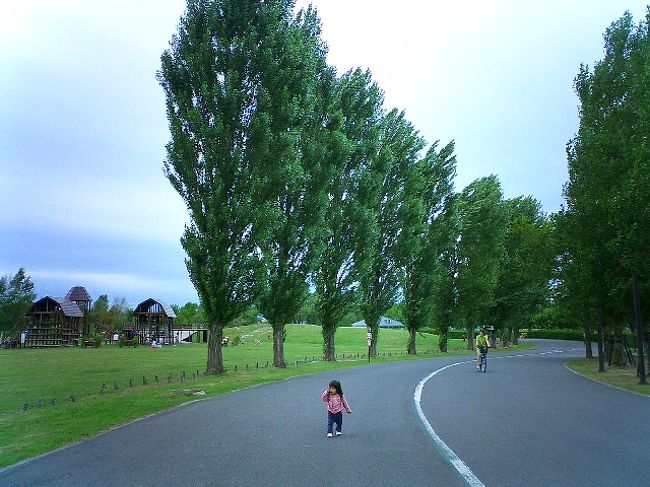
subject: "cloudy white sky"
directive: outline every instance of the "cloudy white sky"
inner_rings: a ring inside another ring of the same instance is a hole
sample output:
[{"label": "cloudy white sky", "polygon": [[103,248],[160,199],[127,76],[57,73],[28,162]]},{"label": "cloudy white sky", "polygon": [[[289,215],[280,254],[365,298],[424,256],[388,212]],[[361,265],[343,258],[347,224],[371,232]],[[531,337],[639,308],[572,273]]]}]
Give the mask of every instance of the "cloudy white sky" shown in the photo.
[{"label": "cloudy white sky", "polygon": [[[0,275],[14,274],[21,266],[33,277],[38,295],[62,296],[74,285],[85,285],[93,298],[106,293],[110,299],[124,297],[134,305],[151,296],[175,305],[198,299],[186,272],[180,240],[187,211],[161,172],[168,135],[163,95],[154,75],[186,4],[181,0],[25,0],[0,2],[0,236]],[[496,173],[507,197],[532,194],[548,212],[557,211],[562,203],[562,186],[567,178],[565,146],[578,127],[577,102],[571,85],[581,62],[590,65],[602,57],[602,35],[607,26],[629,9],[637,22],[645,16],[647,2],[634,0],[574,0],[570,1],[472,0],[440,1],[314,0],[323,23],[323,35],[330,48],[329,60],[341,73],[355,66],[369,67],[385,94],[387,108],[400,107],[429,142],[456,140],[459,190],[476,178]]]}]

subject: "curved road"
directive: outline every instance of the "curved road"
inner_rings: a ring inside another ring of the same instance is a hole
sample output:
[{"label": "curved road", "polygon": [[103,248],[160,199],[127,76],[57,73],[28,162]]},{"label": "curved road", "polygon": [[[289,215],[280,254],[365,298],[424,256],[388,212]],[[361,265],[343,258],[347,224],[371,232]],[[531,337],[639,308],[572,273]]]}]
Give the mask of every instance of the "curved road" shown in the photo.
[{"label": "curved road", "polygon": [[[292,379],[194,403],[138,421],[73,446],[0,471],[0,486],[337,486],[573,486],[650,486],[650,420],[650,399],[603,386],[569,372],[563,365],[569,358],[581,356],[581,343],[538,341],[538,350],[514,356],[489,355],[488,372],[480,375],[466,357],[385,364],[336,372],[354,415],[344,415],[343,436],[332,439],[325,438],[326,414],[320,395],[332,377],[330,373]],[[423,386],[420,407],[437,436],[452,450],[475,480],[468,483],[435,442],[418,415],[413,394],[418,384],[432,372],[455,363],[430,378]]]}]

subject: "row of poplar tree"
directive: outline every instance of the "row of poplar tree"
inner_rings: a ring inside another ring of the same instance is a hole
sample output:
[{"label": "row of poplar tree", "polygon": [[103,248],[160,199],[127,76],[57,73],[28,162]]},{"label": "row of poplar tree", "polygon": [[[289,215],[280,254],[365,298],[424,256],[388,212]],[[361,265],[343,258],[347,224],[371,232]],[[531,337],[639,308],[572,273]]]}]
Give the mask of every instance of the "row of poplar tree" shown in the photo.
[{"label": "row of poplar tree", "polygon": [[[285,367],[283,347],[285,323],[293,322],[310,290],[314,291],[327,361],[335,358],[334,334],[353,301],[360,296],[362,316],[372,330],[371,355],[376,353],[379,317],[399,301],[409,334],[408,353],[416,353],[416,330],[425,326],[439,329],[441,350],[446,351],[449,327],[466,326],[470,345],[476,324],[496,323],[505,342],[518,336],[518,330],[548,298],[552,289],[562,289],[562,296],[575,296],[572,286],[562,281],[577,260],[571,247],[558,246],[557,227],[573,224],[572,180],[567,189],[568,209],[559,215],[544,216],[539,203],[529,196],[505,200],[496,175],[478,179],[457,194],[453,188],[456,166],[453,143],[428,145],[400,109],[385,110],[382,92],[368,71],[356,69],[339,76],[327,61],[316,10],[309,8],[294,14],[294,1],[190,0],[168,50],[163,53],[158,79],[165,92],[171,139],[167,147],[166,175],[187,206],[190,219],[181,240],[190,277],[198,293],[210,327],[207,373],[223,373],[221,345],[223,329],[254,303],[273,326],[274,366]],[[570,149],[580,152],[579,136]]]},{"label": "row of poplar tree", "polygon": [[586,333],[592,328],[598,329],[600,370],[604,370],[602,347],[605,330],[619,332],[622,323],[631,323],[637,338],[639,376],[642,383],[646,382],[643,352],[643,338],[649,339],[646,333],[650,299],[650,253],[648,249],[650,225],[650,62],[649,10],[644,21],[636,25],[628,12],[608,28],[605,34],[604,57],[592,68],[582,65],[574,84],[580,101],[580,123],[578,135],[568,143],[569,181],[565,189],[566,207],[557,217],[558,232],[564,252],[559,256],[559,266],[563,277],[558,296],[564,307],[585,324]]}]

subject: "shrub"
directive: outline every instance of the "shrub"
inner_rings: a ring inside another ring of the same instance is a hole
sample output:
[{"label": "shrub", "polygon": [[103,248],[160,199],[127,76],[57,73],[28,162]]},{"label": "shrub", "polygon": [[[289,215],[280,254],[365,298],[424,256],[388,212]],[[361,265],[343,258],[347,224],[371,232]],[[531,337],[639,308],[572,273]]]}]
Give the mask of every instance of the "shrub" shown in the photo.
[{"label": "shrub", "polygon": [[465,330],[449,330],[448,334],[448,338],[451,339],[466,339],[467,333]]},{"label": "shrub", "polygon": [[104,338],[103,335],[96,335],[94,338],[94,343],[96,348],[99,348],[101,345]]},{"label": "shrub", "polygon": [[552,330],[546,329],[542,330],[538,329],[533,329],[528,331],[527,336],[528,338],[547,339],[566,340],[583,341],[583,332],[579,330]]},{"label": "shrub", "polygon": [[[452,330],[448,330],[447,339],[463,339],[466,335],[466,331],[462,330]],[[423,327],[418,329],[418,333],[427,333],[437,335],[441,332],[436,328],[428,327]]]},{"label": "shrub", "polygon": [[138,347],[140,341],[140,337],[137,335],[135,335],[132,340],[132,344],[134,348]]},{"label": "shrub", "polygon": [[232,346],[236,346],[240,344],[241,343],[241,339],[238,335],[234,337],[230,343]]},{"label": "shrub", "polygon": [[120,348],[124,347],[126,343],[126,337],[125,339],[124,335],[121,335],[118,341],[118,344],[119,348]]},{"label": "shrub", "polygon": [[418,332],[421,333],[438,334],[438,330],[435,329],[430,327],[423,327],[418,329]]}]

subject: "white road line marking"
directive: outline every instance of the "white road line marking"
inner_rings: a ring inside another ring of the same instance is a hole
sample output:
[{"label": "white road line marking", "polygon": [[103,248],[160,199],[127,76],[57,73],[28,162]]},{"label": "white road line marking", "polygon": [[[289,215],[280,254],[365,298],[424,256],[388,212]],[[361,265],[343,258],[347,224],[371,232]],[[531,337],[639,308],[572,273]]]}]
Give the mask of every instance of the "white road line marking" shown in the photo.
[{"label": "white road line marking", "polygon": [[[471,487],[486,487],[458,456],[437,434],[426,417],[421,406],[421,398],[424,385],[433,377],[439,373],[445,370],[458,365],[470,363],[475,363],[475,359],[463,361],[450,364],[434,371],[421,380],[416,387],[414,394],[414,403],[419,417],[434,443],[436,448],[443,458],[451,463],[467,483]],[[535,355],[545,355],[555,353],[561,353],[564,351],[558,350],[553,350],[538,353],[522,354],[494,357],[494,359],[498,359],[530,356]]]},{"label": "white road line marking", "polygon": [[471,487],[485,487],[484,485],[443,440],[438,436],[425,416],[421,407],[421,397],[423,388],[427,381],[440,372],[454,366],[476,361],[472,359],[467,361],[454,363],[436,370],[420,381],[415,389],[414,398],[415,406],[419,417],[433,441],[436,447],[445,460],[449,461]]}]

